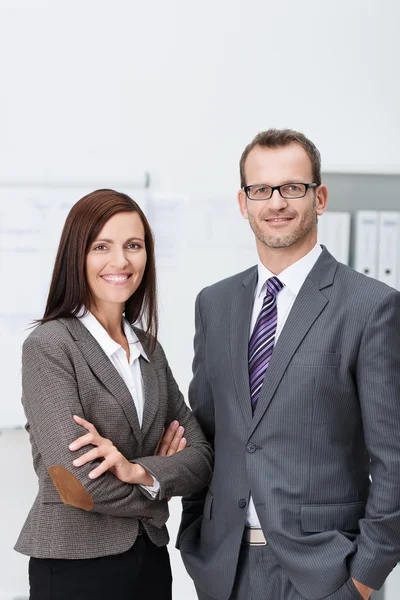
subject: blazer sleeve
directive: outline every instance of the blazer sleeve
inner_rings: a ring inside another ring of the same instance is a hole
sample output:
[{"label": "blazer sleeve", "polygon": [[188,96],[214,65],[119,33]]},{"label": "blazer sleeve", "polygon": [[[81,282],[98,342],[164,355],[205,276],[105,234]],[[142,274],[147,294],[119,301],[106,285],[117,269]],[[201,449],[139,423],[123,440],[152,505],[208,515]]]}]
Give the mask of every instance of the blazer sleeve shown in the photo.
[{"label": "blazer sleeve", "polygon": [[187,441],[185,449],[169,457],[151,456],[137,458],[134,462],[143,466],[160,484],[159,498],[163,499],[187,494],[203,488],[209,482],[212,470],[213,452],[192,412],[185,402],[171,371],[162,348],[158,345],[164,367],[163,375],[166,379],[168,399],[167,424],[176,419],[185,429],[184,435]]},{"label": "blazer sleeve", "polygon": [[[214,432],[215,428],[214,415],[214,403],[212,391],[207,375],[205,349],[205,333],[201,310],[201,303],[203,291],[197,296],[195,307],[195,331],[194,344],[193,377],[189,389],[189,401],[194,415],[202,428],[208,442],[213,448],[214,442]],[[208,484],[196,493],[185,496],[182,500],[183,509],[181,522],[178,534],[177,546],[179,549],[179,539],[182,533],[199,517],[203,514],[204,503],[208,488]]]},{"label": "blazer sleeve", "polygon": [[112,474],[107,472],[95,480],[90,480],[88,474],[99,461],[93,461],[79,468],[73,466],[72,460],[86,452],[91,446],[87,446],[72,454],[68,445],[83,433],[82,428],[74,422],[73,415],[85,416],[79,397],[79,391],[72,361],[68,355],[68,349],[63,347],[61,342],[41,336],[36,331],[23,343],[22,364],[22,401],[28,422],[28,429],[36,444],[48,472],[58,492],[63,503],[85,510],[113,516],[154,518],[154,503],[160,500],[151,500],[137,486],[121,482]]},{"label": "blazer sleeve", "polygon": [[365,516],[359,523],[360,533],[357,539],[357,550],[350,563],[350,573],[353,578],[374,589],[379,589],[390,572],[400,559],[400,294],[392,289],[386,297],[377,303],[371,313],[363,333],[357,364],[357,381],[365,439],[370,459],[371,479]]}]

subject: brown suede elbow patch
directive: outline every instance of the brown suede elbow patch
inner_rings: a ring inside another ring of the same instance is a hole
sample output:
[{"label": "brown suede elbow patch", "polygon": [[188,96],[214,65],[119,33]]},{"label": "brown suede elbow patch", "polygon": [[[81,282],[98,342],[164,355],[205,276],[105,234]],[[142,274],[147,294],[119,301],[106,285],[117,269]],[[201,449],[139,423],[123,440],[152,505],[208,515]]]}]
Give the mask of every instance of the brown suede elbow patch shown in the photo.
[{"label": "brown suede elbow patch", "polygon": [[48,472],[58,492],[63,503],[72,506],[88,511],[90,511],[93,507],[94,503],[93,499],[76,477],[72,473],[62,466],[53,466],[48,469]]}]

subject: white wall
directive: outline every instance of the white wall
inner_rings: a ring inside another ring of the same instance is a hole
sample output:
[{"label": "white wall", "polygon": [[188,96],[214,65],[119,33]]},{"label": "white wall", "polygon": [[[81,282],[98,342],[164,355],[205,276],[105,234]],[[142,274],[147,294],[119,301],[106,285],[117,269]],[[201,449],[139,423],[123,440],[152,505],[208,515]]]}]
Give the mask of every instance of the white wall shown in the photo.
[{"label": "white wall", "polygon": [[[61,175],[67,177],[108,175],[128,177],[148,168],[157,190],[206,195],[234,195],[238,184],[238,159],[245,144],[260,130],[271,126],[296,128],[305,132],[320,147],[325,168],[400,170],[399,125],[400,91],[398,73],[400,4],[395,0],[313,0],[272,2],[264,0],[176,0],[145,2],[137,0],[46,0],[0,0],[0,175],[4,177]],[[4,572],[0,580],[0,590],[5,600],[26,590],[25,562],[10,549],[35,491],[28,446],[22,431],[0,436],[0,469],[3,474],[0,507],[2,518],[0,541],[0,563]],[[175,597],[187,600],[192,592],[189,582],[177,570],[176,578],[183,592]],[[174,370],[179,370],[180,353],[173,349],[170,340],[163,340]],[[192,331],[191,306],[187,312],[184,354],[190,356],[189,340]],[[400,575],[393,573],[387,587],[389,600],[396,598]],[[189,377],[189,357],[180,381],[184,388]],[[17,402],[18,398],[4,398],[0,401]]]}]

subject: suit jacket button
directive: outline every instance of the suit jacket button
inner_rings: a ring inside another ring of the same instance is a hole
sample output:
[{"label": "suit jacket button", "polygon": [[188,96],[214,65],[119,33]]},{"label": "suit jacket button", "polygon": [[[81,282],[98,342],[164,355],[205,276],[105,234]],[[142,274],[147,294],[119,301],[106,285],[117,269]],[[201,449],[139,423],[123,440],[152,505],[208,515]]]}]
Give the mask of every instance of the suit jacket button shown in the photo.
[{"label": "suit jacket button", "polygon": [[242,509],[246,507],[247,503],[245,499],[240,499],[238,503],[238,507]]},{"label": "suit jacket button", "polygon": [[253,443],[249,443],[246,448],[247,452],[249,453],[253,453],[255,452],[257,448],[255,444]]}]

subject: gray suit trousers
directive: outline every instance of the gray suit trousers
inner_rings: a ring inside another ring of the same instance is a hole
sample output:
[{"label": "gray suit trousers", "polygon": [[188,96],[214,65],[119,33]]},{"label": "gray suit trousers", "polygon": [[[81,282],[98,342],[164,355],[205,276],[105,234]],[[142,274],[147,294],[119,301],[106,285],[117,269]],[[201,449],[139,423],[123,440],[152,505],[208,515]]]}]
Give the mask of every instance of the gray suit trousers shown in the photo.
[{"label": "gray suit trousers", "polygon": [[[256,547],[242,546],[240,553],[234,586],[229,600],[305,600],[303,596],[297,591],[277,561],[269,546]],[[337,590],[332,594],[321,597],[321,600],[360,600],[361,597],[350,578]],[[199,600],[216,600],[206,594],[196,587]],[[375,593],[370,597],[375,600]]]}]

